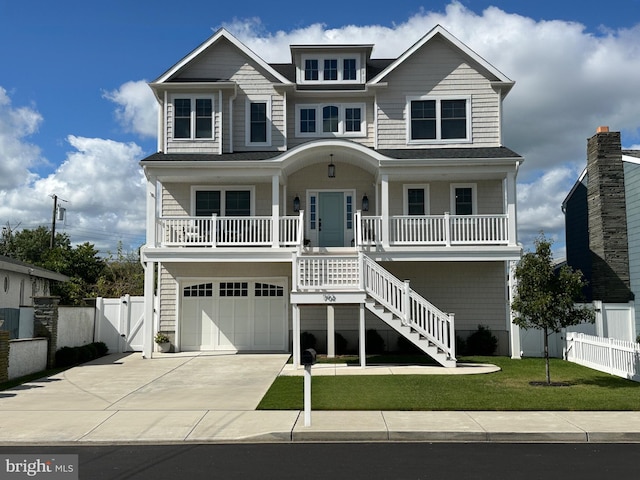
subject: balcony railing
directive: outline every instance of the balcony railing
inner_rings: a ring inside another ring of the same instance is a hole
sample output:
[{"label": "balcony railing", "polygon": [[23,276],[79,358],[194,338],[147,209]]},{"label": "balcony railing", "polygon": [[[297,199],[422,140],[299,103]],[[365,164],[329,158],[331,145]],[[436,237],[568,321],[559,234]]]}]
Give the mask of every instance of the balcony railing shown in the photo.
[{"label": "balcony railing", "polygon": [[[390,246],[442,246],[465,245],[509,245],[509,219],[507,214],[485,215],[445,215],[411,216],[392,216],[389,222],[388,241]],[[359,220],[357,224],[359,228],[357,233],[358,245],[363,246],[377,246],[383,244],[383,218],[378,216],[362,216],[358,214]]]},{"label": "balcony railing", "polygon": [[[362,216],[359,211],[356,215],[356,247],[379,246],[385,246],[384,238],[387,234],[388,246],[438,246],[447,247],[465,245],[509,245],[509,219],[506,214],[486,215],[465,215],[394,216],[389,219],[387,232],[384,231],[385,223],[381,216]],[[175,246],[242,247],[302,247],[304,237],[304,222],[303,211],[297,216],[282,216],[278,218],[277,239],[274,235],[273,217],[267,216],[235,217],[223,217],[215,215],[210,217],[162,217],[157,220],[156,245],[167,247]]]},{"label": "balcony railing", "polygon": [[194,246],[227,247],[250,246],[263,247],[267,246],[284,247],[296,246],[302,244],[303,232],[303,216],[301,211],[300,216],[284,216],[278,218],[278,239],[274,241],[273,217],[260,216],[246,217],[222,217],[215,215],[208,217],[162,217],[158,219],[157,243],[164,247],[177,246]]}]

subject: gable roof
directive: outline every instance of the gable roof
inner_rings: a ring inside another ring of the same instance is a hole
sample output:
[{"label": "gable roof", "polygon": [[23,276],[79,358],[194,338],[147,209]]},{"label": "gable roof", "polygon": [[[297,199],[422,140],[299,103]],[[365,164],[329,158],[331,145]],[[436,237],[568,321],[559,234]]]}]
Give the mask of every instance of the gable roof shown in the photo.
[{"label": "gable roof", "polygon": [[226,39],[240,51],[254,61],[261,67],[283,84],[290,84],[291,82],[284,76],[261,58],[224,28],[220,28],[217,32],[156,79],[152,84],[165,83],[182,70],[190,63],[202,53],[222,39]]},{"label": "gable roof", "polygon": [[407,50],[369,82],[369,84],[379,84],[388,75],[415,53],[437,36],[443,39],[480,65],[489,72],[496,78],[496,82],[505,87],[505,95],[512,88],[515,82],[509,78],[446,30],[445,28],[438,24],[417,42]]}]

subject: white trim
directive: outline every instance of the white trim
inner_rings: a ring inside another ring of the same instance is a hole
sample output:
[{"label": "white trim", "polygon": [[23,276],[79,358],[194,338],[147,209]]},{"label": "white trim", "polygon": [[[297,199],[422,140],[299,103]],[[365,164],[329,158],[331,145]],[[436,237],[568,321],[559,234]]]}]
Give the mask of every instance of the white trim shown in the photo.
[{"label": "white trim", "polygon": [[[245,146],[271,146],[272,138],[272,96],[248,96],[245,100]],[[262,103],[266,103],[266,142],[251,142],[251,137],[250,106],[255,103],[255,104]]]},{"label": "white trim", "polygon": [[291,85],[292,83],[283,76],[224,28],[220,28],[217,32],[177,63],[158,78],[154,84],[167,82],[182,69],[212,45],[216,43],[222,38],[226,39],[242,52],[281,83]]},{"label": "white trim", "polygon": [[471,188],[472,192],[472,215],[477,215],[477,183],[452,183],[450,186],[450,206],[452,215],[456,215],[456,209],[455,192],[456,188]]},{"label": "white trim", "polygon": [[[169,102],[172,106],[171,111],[171,141],[178,142],[191,142],[195,141],[199,142],[203,141],[210,142],[216,138],[216,107],[215,94],[199,94],[187,93],[183,94],[177,93],[172,93],[169,97]],[[196,137],[195,134],[197,116],[196,113],[196,101],[202,99],[211,100],[211,137]],[[190,107],[190,137],[178,138],[175,136],[176,130],[175,126],[176,114],[175,101],[178,99],[189,99],[191,104]]]},{"label": "white trim", "polygon": [[[366,137],[367,133],[366,114],[366,103],[343,103],[335,102],[333,103],[311,104],[298,104],[295,108],[295,137]],[[338,107],[338,132],[325,132],[322,130],[323,124],[323,108],[328,106]],[[300,118],[302,109],[307,110],[314,110],[316,113],[316,132],[300,132]],[[346,126],[345,111],[349,108],[359,108],[361,112],[360,131],[346,131]]]},{"label": "white trim", "polygon": [[[332,54],[327,52],[320,54],[302,54],[300,58],[300,63],[296,69],[296,78],[298,84],[314,85],[323,84],[327,85],[344,84],[361,84],[364,77],[363,73],[362,56],[359,52],[350,53]],[[336,60],[337,64],[337,78],[334,80],[324,80],[324,60]],[[305,70],[306,60],[317,60],[318,64],[318,80],[305,80]],[[356,79],[352,80],[344,80],[344,60],[349,60],[351,59],[355,60]]]},{"label": "white trim", "polygon": [[221,216],[226,216],[226,212],[225,197],[224,193],[228,191],[250,191],[250,216],[255,216],[255,185],[191,185],[190,204],[190,211],[191,216],[195,216],[196,204],[196,191],[220,191],[220,204]]},{"label": "white trim", "polygon": [[515,83],[492,65],[472,50],[444,28],[438,24],[407,50],[391,64],[370,81],[367,84],[372,85],[381,83],[383,79],[403,63],[411,56],[437,35],[439,35],[480,65],[497,78],[498,82],[503,84],[504,88],[504,94],[505,96]]},{"label": "white trim", "polygon": [[422,189],[424,192],[424,215],[430,215],[430,197],[429,184],[403,184],[403,215],[409,215],[408,208],[408,191],[411,189]]},{"label": "white trim", "polygon": [[[219,297],[219,287],[221,282],[248,282],[248,289],[255,288],[255,283],[270,283],[279,287],[283,288],[283,296],[278,298],[284,299],[284,340],[283,351],[288,351],[289,339],[289,327],[290,321],[289,308],[291,304],[290,299],[289,277],[283,276],[253,277],[213,277],[205,276],[199,277],[186,276],[175,278],[176,294],[175,319],[176,351],[181,351],[181,341],[183,297],[183,289],[190,284],[197,285],[203,283],[213,283],[213,290],[212,301]],[[262,297],[255,297],[255,291],[248,290],[248,296],[243,298],[264,298]],[[255,325],[256,324],[252,324],[252,329]]]},{"label": "white trim", "polygon": [[[471,95],[421,95],[417,96],[407,96],[405,106],[406,134],[407,144],[412,145],[437,144],[468,143],[472,143],[472,134],[471,129],[472,125],[471,118]],[[412,122],[411,111],[411,103],[414,101],[435,101],[436,125],[436,139],[412,139],[412,135],[411,126]],[[444,100],[465,100],[466,137],[460,138],[442,139],[442,133],[441,102]]]}]

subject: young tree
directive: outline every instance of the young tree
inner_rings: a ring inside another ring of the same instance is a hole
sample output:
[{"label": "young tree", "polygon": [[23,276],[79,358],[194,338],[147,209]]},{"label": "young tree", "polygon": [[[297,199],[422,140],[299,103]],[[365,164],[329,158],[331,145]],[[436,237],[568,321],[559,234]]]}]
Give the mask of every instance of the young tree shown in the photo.
[{"label": "young tree", "polygon": [[515,275],[517,282],[517,291],[511,306],[516,316],[512,322],[524,329],[534,328],[543,330],[546,377],[546,383],[551,385],[549,365],[548,338],[551,333],[558,332],[563,328],[585,322],[594,323],[594,312],[590,307],[580,306],[575,303],[583,298],[582,290],[586,283],[580,271],[573,271],[570,267],[565,265],[556,273],[554,269],[551,252],[551,244],[542,233],[535,241],[535,252],[529,252],[524,255],[516,268]]}]

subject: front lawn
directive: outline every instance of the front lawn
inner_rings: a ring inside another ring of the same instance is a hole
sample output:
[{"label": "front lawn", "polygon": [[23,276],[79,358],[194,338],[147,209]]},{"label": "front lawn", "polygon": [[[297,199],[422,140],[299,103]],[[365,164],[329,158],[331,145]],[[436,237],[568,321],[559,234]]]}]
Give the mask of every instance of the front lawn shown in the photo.
[{"label": "front lawn", "polygon": [[[501,368],[500,372],[481,375],[450,375],[312,376],[312,408],[316,410],[566,410],[640,410],[640,384],[558,359],[551,359],[551,382],[568,382],[570,386],[555,387],[529,385],[532,381],[537,382],[544,381],[544,359],[534,358],[515,360],[504,357],[469,357],[460,359],[459,362],[493,363]],[[270,410],[303,410],[303,377],[283,377],[278,377],[260,403],[257,409]]]}]

